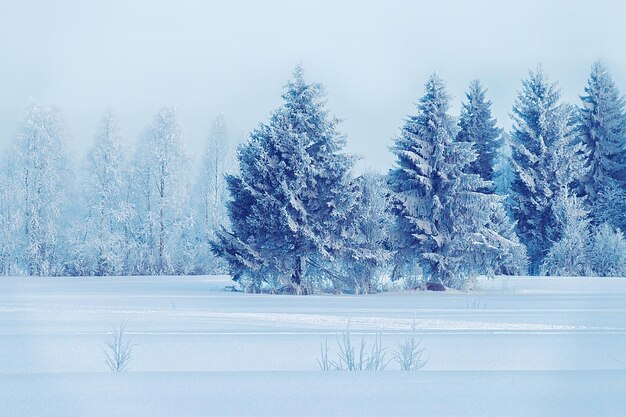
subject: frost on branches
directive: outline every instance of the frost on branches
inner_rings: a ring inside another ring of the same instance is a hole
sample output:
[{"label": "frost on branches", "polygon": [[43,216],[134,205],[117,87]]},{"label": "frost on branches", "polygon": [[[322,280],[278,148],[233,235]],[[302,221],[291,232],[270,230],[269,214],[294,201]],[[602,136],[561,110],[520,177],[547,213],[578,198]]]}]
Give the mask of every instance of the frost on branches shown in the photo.
[{"label": "frost on branches", "polygon": [[625,102],[606,67],[600,63],[594,63],[584,94],[581,98],[582,104],[579,110],[579,133],[582,141],[590,151],[588,159],[589,170],[580,182],[581,191],[588,196],[588,202],[591,209],[592,219],[596,225],[607,221],[614,227],[618,227],[626,232],[626,116],[624,112]]},{"label": "frost on branches", "polygon": [[320,273],[327,269],[325,265],[341,251],[343,241],[341,237],[352,202],[350,190],[350,172],[354,159],[342,153],[345,138],[337,131],[337,120],[329,116],[325,108],[325,97],[321,85],[304,82],[302,67],[297,67],[283,94],[283,105],[275,111],[267,124],[262,124],[238,150],[239,174],[227,176],[227,186],[233,199],[227,204],[231,229],[221,228],[213,245],[215,252],[226,260],[235,279],[251,291],[259,290],[265,285],[275,288],[286,287],[295,292],[302,293],[313,291]]},{"label": "frost on branches", "polygon": [[573,109],[560,101],[560,90],[548,80],[541,68],[529,74],[529,78],[523,81],[522,88],[515,102],[512,115],[514,123],[511,135],[512,159],[515,175],[511,190],[512,204],[512,211],[518,227],[518,235],[527,248],[530,261],[530,273],[534,275],[539,274],[539,267],[553,240],[562,232],[553,214],[553,205],[561,193],[578,180],[585,171],[586,148],[575,136],[574,114]]},{"label": "frost on branches", "polygon": [[396,221],[390,232],[391,239],[397,251],[397,271],[402,269],[402,264],[416,259],[428,278],[440,281],[446,285],[458,288],[464,286],[469,277],[493,271],[497,258],[517,243],[501,235],[492,227],[491,218],[501,204],[500,197],[485,191],[491,187],[491,182],[483,180],[479,174],[469,173],[478,156],[472,148],[474,143],[457,141],[455,120],[447,113],[450,103],[443,81],[434,74],[426,83],[425,94],[419,101],[417,114],[409,117],[396,140],[393,150],[397,158],[396,167],[389,172],[388,179],[391,192],[391,210]]}]

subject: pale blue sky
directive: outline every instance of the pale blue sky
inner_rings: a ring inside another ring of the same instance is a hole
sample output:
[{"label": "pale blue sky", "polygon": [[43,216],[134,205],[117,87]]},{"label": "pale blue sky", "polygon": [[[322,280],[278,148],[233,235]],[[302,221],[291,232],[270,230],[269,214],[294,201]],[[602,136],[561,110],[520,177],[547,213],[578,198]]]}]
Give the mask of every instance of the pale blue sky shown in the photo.
[{"label": "pale blue sky", "polygon": [[198,155],[213,119],[221,111],[225,112],[231,134],[239,139],[265,119],[279,103],[281,90],[296,63],[302,60],[309,79],[325,83],[329,96],[329,108],[344,121],[341,128],[348,136],[348,150],[364,155],[366,165],[384,171],[394,162],[387,149],[406,115],[412,112],[428,75],[435,70],[445,79],[455,100],[454,113],[470,80],[480,77],[494,103],[494,112],[503,127],[510,127],[508,115],[521,81],[540,61],[553,80],[558,80],[567,100],[576,103],[593,60],[601,59],[608,65],[621,89],[626,91],[625,8],[619,1],[372,1],[170,1],[154,0],[60,1],[0,0],[0,143],[5,144],[14,135],[23,110],[31,97],[42,103],[55,103],[64,110],[69,128],[71,150],[82,151],[91,143],[99,120],[107,107],[113,109],[123,124],[129,143],[133,143],[161,105],[177,105],[190,153]]}]

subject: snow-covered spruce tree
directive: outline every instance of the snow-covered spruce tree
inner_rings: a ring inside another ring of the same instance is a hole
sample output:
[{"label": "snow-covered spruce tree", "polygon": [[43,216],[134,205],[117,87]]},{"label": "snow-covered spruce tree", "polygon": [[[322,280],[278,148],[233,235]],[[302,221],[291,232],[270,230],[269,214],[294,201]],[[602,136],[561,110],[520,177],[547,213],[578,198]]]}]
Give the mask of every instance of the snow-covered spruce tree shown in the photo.
[{"label": "snow-covered spruce tree", "polygon": [[67,167],[67,159],[63,152],[64,146],[65,123],[58,108],[31,103],[25,113],[17,140],[15,156],[15,181],[19,184],[17,188],[17,206],[20,212],[18,216],[22,221],[20,233],[14,237],[20,242],[18,254],[22,268],[28,275],[58,275],[63,273],[64,252],[66,248],[63,230],[65,230],[66,192],[70,176]]},{"label": "snow-covered spruce tree", "polygon": [[201,164],[200,172],[192,198],[195,212],[194,221],[194,232],[195,252],[194,261],[196,273],[205,274],[217,273],[223,270],[224,266],[219,258],[215,256],[211,250],[210,241],[215,238],[215,231],[222,225],[226,225],[227,219],[226,204],[228,195],[225,176],[230,166],[230,152],[224,114],[220,114],[213,123]]},{"label": "snow-covered spruce tree", "polygon": [[[626,225],[623,218],[626,207],[623,194],[626,190],[626,125],[625,102],[606,67],[600,63],[595,63],[592,68],[585,91],[585,95],[581,96],[582,104],[580,108],[579,125],[579,130],[582,140],[590,151],[588,159],[589,172],[580,180],[582,191],[587,195],[593,222],[598,225],[607,220],[613,227],[620,227],[626,231]],[[607,201],[607,197],[616,198],[615,202]],[[608,191],[601,197],[602,192],[610,189],[614,192]],[[622,195],[617,191],[622,190]]]},{"label": "snow-covered spruce tree", "polygon": [[594,235],[590,246],[589,255],[590,265],[594,274],[598,276],[619,277],[626,277],[626,240],[622,232],[606,223],[599,226]]},{"label": "snow-covered spruce tree", "polygon": [[584,209],[583,202],[574,195],[569,195],[568,190],[558,196],[553,208],[553,213],[559,224],[563,225],[560,239],[553,244],[544,258],[541,267],[541,274],[553,276],[584,276],[592,274],[588,254],[589,236],[589,219],[588,212]]},{"label": "snow-covered spruce tree", "polygon": [[[496,120],[492,117],[491,108],[491,101],[486,100],[486,93],[479,81],[475,80],[470,85],[469,90],[466,94],[467,101],[462,107],[457,136],[458,141],[471,143],[477,155],[476,160],[463,171],[473,174],[478,174],[484,180],[491,182],[490,186],[481,191],[487,193],[493,193],[500,189],[500,195],[508,195],[509,188],[512,178],[512,171],[510,161],[510,147],[507,136],[496,125]],[[496,204],[492,206],[489,229],[496,231],[494,246],[501,246],[500,259],[496,264],[495,272],[501,274],[516,274],[525,273],[527,268],[526,251],[520,244],[512,223],[509,218],[503,204]],[[497,236],[507,239],[499,245]]]},{"label": "snow-covered spruce tree", "polygon": [[382,276],[386,273],[392,258],[392,252],[389,248],[388,239],[388,232],[393,220],[389,211],[387,195],[386,178],[379,174],[372,172],[366,172],[353,180],[354,203],[347,222],[348,226],[343,237],[345,241],[344,249],[339,261],[335,263],[338,267],[333,282],[338,292],[366,293],[373,293],[380,290]]},{"label": "snow-covered spruce tree", "polygon": [[498,266],[504,247],[516,244],[491,229],[491,215],[501,203],[501,197],[483,192],[492,185],[478,175],[465,172],[478,157],[472,149],[472,143],[456,141],[456,125],[454,119],[447,113],[450,100],[442,80],[434,74],[426,83],[425,94],[419,101],[417,115],[409,117],[396,140],[393,150],[397,158],[397,166],[389,171],[388,178],[391,210],[395,220],[389,235],[397,252],[394,279],[406,263],[417,261],[422,267],[427,277],[440,281],[446,285],[459,288],[465,285],[468,278],[478,274],[493,272]]},{"label": "snow-covered spruce tree", "polygon": [[[85,273],[96,275],[128,274],[127,255],[129,251],[131,223],[133,210],[128,199],[128,191],[129,167],[121,143],[121,136],[119,124],[111,112],[106,112],[101,122],[94,144],[88,153],[85,169],[86,176],[83,186],[84,208],[85,217],[79,220],[82,232],[74,246],[87,258],[81,260],[86,263],[87,271],[76,270],[76,274]],[[75,262],[79,262],[82,256],[74,256]],[[80,270],[80,264],[75,267]]]},{"label": "snow-covered spruce tree", "polygon": [[467,102],[463,103],[459,123],[459,130],[457,136],[457,140],[461,142],[468,142],[472,143],[477,156],[476,160],[468,167],[467,172],[480,175],[483,180],[490,181],[494,181],[494,167],[499,149],[501,145],[501,130],[496,125],[496,120],[492,117],[491,108],[491,101],[488,101],[485,96],[486,92],[478,80],[473,80],[469,86],[469,90],[466,94]]},{"label": "snow-covered spruce tree", "polygon": [[345,139],[337,130],[337,120],[329,116],[325,106],[326,101],[321,84],[305,82],[302,68],[298,65],[283,94],[284,104],[274,112],[268,124],[263,124],[250,134],[249,141],[239,147],[238,156],[240,174],[227,176],[227,186],[231,196],[228,206],[230,229],[221,228],[213,245],[214,252],[226,260],[233,278],[249,291],[259,291],[267,284],[270,288],[285,286],[298,293],[305,293],[315,290],[322,275],[328,272],[326,264],[342,251],[342,234],[352,199],[350,188],[350,172],[353,165],[353,158],[342,153]]},{"label": "snow-covered spruce tree", "polygon": [[539,67],[537,71],[529,73],[529,78],[523,81],[522,88],[514,105],[512,115],[514,124],[511,135],[512,161],[515,172],[515,178],[512,185],[511,196],[513,201],[511,209],[517,222],[518,233],[522,241],[526,246],[530,260],[530,272],[534,275],[538,274],[540,265],[552,242],[559,238],[562,228],[555,221],[552,206],[559,194],[584,174],[585,146],[576,139],[572,107],[560,102],[560,92],[556,85],[550,82]]},{"label": "snow-covered spruce tree", "polygon": [[135,267],[135,274],[167,274],[176,273],[184,266],[178,261],[184,256],[179,247],[181,235],[189,224],[189,217],[184,208],[187,190],[187,161],[182,141],[182,132],[179,126],[175,110],[171,108],[163,108],[157,114],[152,124],[141,140],[137,151],[133,176],[133,199],[136,210],[134,230],[136,245],[136,250],[131,262]]}]

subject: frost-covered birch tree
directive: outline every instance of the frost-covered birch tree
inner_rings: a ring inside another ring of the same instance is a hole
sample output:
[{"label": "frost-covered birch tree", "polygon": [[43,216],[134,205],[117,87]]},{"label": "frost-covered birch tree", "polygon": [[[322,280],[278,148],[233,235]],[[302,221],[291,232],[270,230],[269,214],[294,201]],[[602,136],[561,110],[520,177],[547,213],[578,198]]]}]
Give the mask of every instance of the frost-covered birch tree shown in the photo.
[{"label": "frost-covered birch tree", "polygon": [[20,243],[19,237],[23,231],[23,223],[22,219],[23,211],[20,202],[19,195],[21,184],[17,180],[19,174],[16,165],[16,161],[12,153],[4,152],[0,163],[0,274],[7,275],[18,275],[24,272],[23,268]]},{"label": "frost-covered birch tree", "polygon": [[221,226],[226,224],[228,220],[226,205],[228,194],[226,187],[226,175],[231,166],[231,155],[224,114],[220,114],[213,123],[206,147],[202,158],[200,172],[192,198],[195,212],[194,221],[194,261],[196,273],[218,273],[224,267],[211,250],[210,241],[215,238],[215,231]]},{"label": "frost-covered birch tree", "polygon": [[145,134],[141,139],[136,155],[133,176],[133,192],[136,215],[134,230],[136,248],[132,262],[135,266],[135,273],[144,274],[172,274],[185,267],[180,263],[184,256],[179,247],[181,234],[189,227],[189,214],[184,206],[188,189],[187,178],[187,160],[182,141],[182,131],[178,123],[176,112],[173,108],[164,108],[159,111]]},{"label": "frost-covered birch tree", "polygon": [[[96,275],[128,274],[128,256],[131,245],[131,221],[133,213],[128,194],[130,169],[122,145],[121,131],[118,122],[111,112],[106,112],[101,122],[94,144],[88,153],[85,168],[86,178],[83,185],[83,192],[85,207],[83,211],[84,217],[79,220],[80,226],[75,226],[75,230],[81,230],[80,236],[74,236],[86,268],[86,273]],[[77,261],[81,256],[76,256]]]},{"label": "frost-covered birch tree", "polygon": [[19,211],[15,217],[21,221],[20,233],[14,237],[21,243],[17,255],[24,271],[30,275],[57,275],[63,272],[65,244],[63,231],[65,218],[67,184],[70,177],[67,168],[67,159],[64,152],[65,123],[59,108],[31,103],[25,112],[17,140],[15,154],[15,173],[17,205]]},{"label": "frost-covered birch tree", "polygon": [[512,150],[510,142],[510,137],[507,132],[503,132],[501,144],[497,152],[494,163],[494,178],[493,180],[495,192],[500,195],[508,195],[515,176],[515,172],[512,163]]}]

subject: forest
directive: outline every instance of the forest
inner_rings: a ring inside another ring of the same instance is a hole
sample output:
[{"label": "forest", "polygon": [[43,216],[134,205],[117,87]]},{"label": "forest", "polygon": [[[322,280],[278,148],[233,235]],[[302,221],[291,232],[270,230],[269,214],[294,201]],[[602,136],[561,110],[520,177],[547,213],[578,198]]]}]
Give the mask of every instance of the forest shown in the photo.
[{"label": "forest", "polygon": [[583,276],[626,276],[626,119],[624,99],[605,65],[595,62],[577,103],[564,103],[558,86],[539,66],[523,80],[511,111],[512,129],[504,131],[492,115],[487,89],[478,80],[469,84],[459,115],[450,113],[451,101],[444,81],[434,74],[427,80],[413,114],[406,115],[395,138],[379,138],[389,142],[396,163],[386,172],[354,173],[358,155],[347,154],[339,120],[327,110],[324,86],[306,80],[302,66],[297,66],[282,95],[282,104],[235,149],[228,140],[224,114],[214,120],[199,167],[192,168],[174,108],[165,107],[156,114],[131,153],[124,147],[125,139],[113,111],[103,116],[86,159],[73,158],[65,146],[66,122],[59,108],[32,102],[25,111],[19,129],[0,160],[0,273],[4,275],[65,276],[229,274],[235,282],[234,288],[252,292],[319,293],[373,293],[399,282],[403,288],[421,288],[431,281],[456,289],[469,288],[477,276],[512,275]]}]

